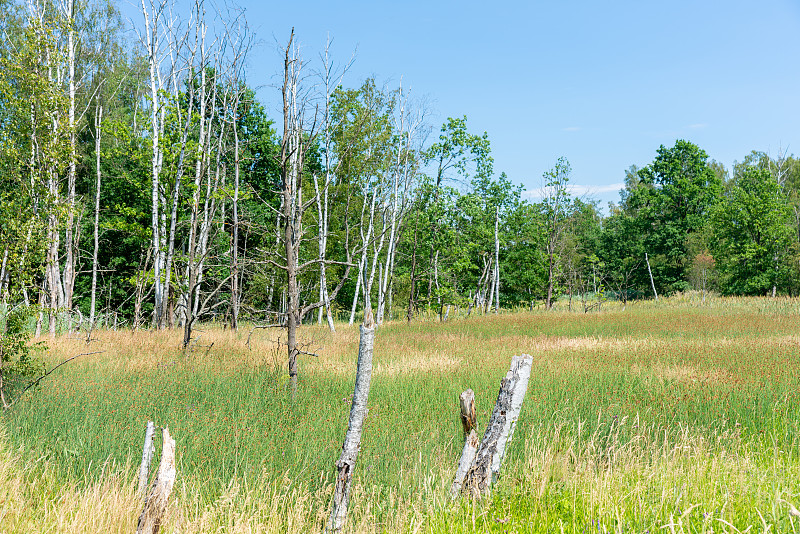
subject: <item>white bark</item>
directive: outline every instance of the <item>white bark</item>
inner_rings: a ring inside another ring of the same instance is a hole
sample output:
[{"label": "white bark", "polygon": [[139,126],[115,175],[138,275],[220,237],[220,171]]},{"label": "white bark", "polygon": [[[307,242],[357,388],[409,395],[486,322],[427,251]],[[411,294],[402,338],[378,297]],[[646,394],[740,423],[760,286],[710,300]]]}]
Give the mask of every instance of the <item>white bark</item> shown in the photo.
[{"label": "white bark", "polygon": [[169,497],[171,493],[176,479],[175,452],[175,440],[171,438],[167,426],[162,430],[163,442],[161,458],[156,478],[146,499],[145,504],[137,525],[137,534],[156,534],[163,524]]},{"label": "white bark", "polygon": [[9,245],[7,244],[4,249],[2,264],[0,267],[0,298],[5,305],[6,299],[6,292],[8,283],[7,268],[7,261],[9,253]]},{"label": "white bark", "polygon": [[[177,57],[180,52],[176,49],[182,40],[173,35],[170,50],[172,84],[174,104],[178,121],[178,128],[182,130],[172,192],[169,231],[167,239],[167,253],[164,261],[165,279],[161,308],[162,314],[166,314],[170,295],[172,267],[175,252],[176,230],[182,178],[184,174],[184,163],[189,133],[192,126],[192,113],[195,102],[195,95],[194,84],[191,80],[187,89],[188,99],[186,110],[186,116],[184,116],[179,103],[180,97],[179,78],[184,75],[183,68],[179,68]],[[195,25],[195,43],[188,58],[188,65],[186,75],[190,74],[193,67],[197,49],[197,33],[202,34],[201,55],[205,50],[205,27],[203,17],[204,13],[201,4],[196,4],[197,18]],[[203,82],[205,77],[205,67],[201,59]],[[163,328],[166,317],[162,316],[159,320]],[[171,315],[168,319],[171,328],[174,321]],[[189,28],[184,38],[189,36]],[[199,143],[202,147],[202,136]],[[170,34],[174,33],[170,27]]]},{"label": "white bark", "polygon": [[645,253],[646,264],[647,266],[652,289],[654,294],[655,300],[658,301],[658,296],[654,282],[654,281],[649,261],[649,258],[647,253]]},{"label": "white bark", "polygon": [[464,479],[468,471],[474,462],[479,444],[479,437],[474,429],[467,434],[452,485],[450,493],[452,498],[455,498],[462,490]]},{"label": "white bark", "polygon": [[476,425],[476,417],[474,393],[471,389],[467,389],[459,396],[460,412],[460,416],[465,436],[465,442],[451,489],[451,497],[454,498],[459,494],[463,485],[464,478],[474,461],[479,443],[478,436],[475,429]]},{"label": "white bark", "polygon": [[66,254],[63,281],[65,295],[64,304],[67,311],[71,310],[73,290],[75,277],[75,251],[77,246],[74,228],[75,223],[76,183],[76,158],[75,111],[75,81],[74,0],[66,0],[64,8],[68,26],[68,48],[67,52],[69,88],[69,116],[68,120],[70,151],[68,174],[67,205],[68,205],[65,241]]},{"label": "white bark", "polygon": [[[326,175],[321,194],[317,174],[313,175],[316,202],[318,214],[318,254],[320,270],[319,299],[324,304],[319,308],[318,317],[318,322],[322,324],[323,310],[323,306],[326,312],[328,325],[331,332],[335,332],[335,328],[331,312],[331,305],[327,285],[326,266],[325,262],[326,258],[328,224],[329,206],[328,194],[332,176],[329,170],[326,170]],[[330,135],[326,131],[326,136]]]},{"label": "white bark", "polygon": [[507,446],[512,439],[517,420],[520,414],[531,373],[532,357],[523,354],[512,358],[510,369],[502,381],[498,397],[487,427],[473,463],[467,472],[464,479],[463,491],[468,492],[475,497],[485,497],[489,495],[491,486],[495,481],[503,460]]},{"label": "white bark", "polygon": [[323,306],[330,332],[335,332],[335,327],[333,321],[329,292],[327,287],[326,258],[329,214],[329,191],[334,177],[335,171],[338,167],[338,162],[334,165],[332,154],[333,148],[331,126],[331,97],[334,90],[333,75],[333,69],[329,54],[330,44],[330,38],[326,45],[324,56],[324,64],[325,104],[323,122],[323,130],[325,153],[325,178],[321,195],[317,175],[313,175],[318,215],[318,234],[320,273],[319,301],[323,303],[318,312],[318,322],[322,324],[323,312]]},{"label": "white bark", "polygon": [[151,194],[151,210],[152,244],[154,263],[154,324],[158,325],[162,316],[163,286],[161,278],[163,254],[161,249],[160,214],[160,207],[159,180],[162,157],[159,144],[163,121],[158,119],[163,116],[160,101],[160,92],[163,87],[163,83],[160,71],[161,55],[159,36],[159,20],[165,6],[163,0],[156,6],[151,0],[149,12],[144,0],[140,0],[145,24],[146,52],[148,59],[150,78],[151,116],[151,143],[152,147],[151,164],[152,183]]},{"label": "white bark", "polygon": [[349,323],[351,326],[353,324],[360,294],[359,289],[363,285],[364,289],[363,293],[365,297],[365,310],[369,305],[369,293],[366,289],[366,278],[365,273],[367,265],[368,249],[368,245],[371,241],[374,224],[375,190],[373,189],[370,203],[369,220],[366,235],[363,229],[363,221],[369,196],[368,191],[364,191],[361,215],[362,224],[360,226],[362,253],[359,263],[359,270],[356,290],[354,296]]},{"label": "white bark", "polygon": [[238,122],[236,116],[239,105],[239,97],[238,91],[233,105],[234,115],[232,122],[234,137],[234,193],[232,201],[232,220],[233,224],[231,244],[231,326],[233,330],[238,330],[238,321],[240,298],[239,279],[238,244],[239,238],[238,234],[239,228],[239,224],[238,203],[240,191],[240,142],[238,132]]},{"label": "white bark", "polygon": [[142,494],[146,491],[151,461],[155,451],[155,446],[153,442],[153,438],[155,433],[155,427],[153,421],[148,421],[146,428],[142,457],[139,470],[137,496]]},{"label": "white bark", "polygon": [[328,529],[332,531],[338,531],[342,529],[346,520],[352,477],[359,451],[361,437],[363,430],[364,422],[368,412],[367,404],[371,379],[373,351],[375,328],[371,310],[366,308],[364,321],[360,329],[360,341],[355,384],[348,426],[340,457],[336,464],[337,470],[337,475],[332,502],[331,514],[328,523]]},{"label": "white bark", "polygon": [[95,324],[97,280],[99,243],[99,222],[100,202],[101,180],[101,157],[100,153],[101,145],[102,118],[103,110],[102,106],[98,106],[95,117],[95,142],[96,164],[96,184],[94,214],[94,243],[92,265],[92,281],[90,311],[90,323],[93,328]]}]

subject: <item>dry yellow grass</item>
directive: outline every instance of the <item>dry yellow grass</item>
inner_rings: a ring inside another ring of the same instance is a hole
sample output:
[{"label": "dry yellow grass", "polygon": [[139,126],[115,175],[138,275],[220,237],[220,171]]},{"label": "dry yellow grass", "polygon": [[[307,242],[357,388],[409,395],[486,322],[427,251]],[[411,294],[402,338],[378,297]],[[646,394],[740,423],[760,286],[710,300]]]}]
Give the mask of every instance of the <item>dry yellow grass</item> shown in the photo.
[{"label": "dry yellow grass", "polygon": [[[798,528],[785,503],[800,504],[800,462],[792,441],[798,422],[785,405],[766,407],[773,434],[763,440],[745,438],[736,426],[706,432],[689,426],[681,417],[644,423],[635,413],[619,411],[619,402],[612,408],[581,389],[588,386],[629,384],[618,376],[630,377],[657,392],[629,402],[677,399],[679,409],[694,402],[691,392],[742,383],[757,392],[770,380],[794,380],[800,348],[797,302],[709,300],[715,306],[729,306],[729,314],[690,313],[697,301],[629,305],[626,312],[610,306],[599,314],[509,314],[438,323],[386,324],[377,339],[374,376],[391,394],[394,383],[438,385],[430,376],[450,380],[483,374],[491,397],[512,353],[533,354],[535,379],[552,390],[529,391],[528,410],[551,410],[518,429],[516,439],[524,444],[510,458],[497,488],[498,500],[491,506],[449,502],[447,491],[460,436],[446,436],[443,446],[456,452],[425,459],[420,449],[374,451],[366,444],[364,456],[377,465],[382,456],[401,454],[410,457],[397,477],[397,487],[380,487],[355,480],[348,532],[560,532],[581,532],[591,525],[598,532],[773,532]],[[8,447],[9,440],[0,435],[0,532],[132,532],[142,503],[134,494],[131,466],[110,466],[100,478],[64,484],[50,460],[35,461]],[[47,344],[50,364],[81,352],[104,351],[74,360],[71,371],[100,370],[124,374],[146,373],[174,366],[202,373],[234,374],[243,369],[284,368],[285,351],[279,330],[233,331],[205,326],[188,354],[180,351],[181,332],[96,331],[89,346],[82,338],[63,336]],[[288,471],[235,477],[219,495],[202,497],[202,481],[180,473],[165,532],[322,532],[332,487],[322,476],[314,483],[307,474]],[[337,325],[336,334],[317,326],[301,328],[303,346],[320,357],[302,356],[301,373],[322,380],[330,377],[343,382],[354,374],[358,326]],[[393,408],[392,399],[371,398],[373,408],[364,441],[374,440],[379,432],[406,435],[395,442],[408,446],[429,436],[415,435],[415,428],[382,429],[381,422]],[[583,403],[589,420],[559,415],[580,395],[591,396]],[[557,395],[570,386],[576,398]],[[323,446],[335,449],[341,443],[329,439]],[[340,398],[320,400],[342,405]],[[323,424],[341,416],[337,410]]]}]

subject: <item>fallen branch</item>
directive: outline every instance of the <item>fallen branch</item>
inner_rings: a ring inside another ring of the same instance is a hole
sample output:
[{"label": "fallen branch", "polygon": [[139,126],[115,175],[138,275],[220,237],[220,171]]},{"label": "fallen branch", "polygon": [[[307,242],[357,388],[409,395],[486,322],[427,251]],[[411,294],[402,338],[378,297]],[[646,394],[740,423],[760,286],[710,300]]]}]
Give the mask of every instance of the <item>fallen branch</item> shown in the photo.
[{"label": "fallen branch", "polygon": [[254,325],[248,334],[246,345],[250,351],[251,349],[250,343],[251,337],[255,330],[257,329],[280,328],[285,328],[285,324],[275,323],[277,324],[258,325]]},{"label": "fallen branch", "polygon": [[7,409],[12,407],[23,395],[26,391],[40,383],[45,378],[51,374],[60,367],[77,358],[83,356],[105,353],[105,351],[94,351],[96,352],[83,353],[73,356],[60,363],[27,385],[12,402],[5,407]]}]

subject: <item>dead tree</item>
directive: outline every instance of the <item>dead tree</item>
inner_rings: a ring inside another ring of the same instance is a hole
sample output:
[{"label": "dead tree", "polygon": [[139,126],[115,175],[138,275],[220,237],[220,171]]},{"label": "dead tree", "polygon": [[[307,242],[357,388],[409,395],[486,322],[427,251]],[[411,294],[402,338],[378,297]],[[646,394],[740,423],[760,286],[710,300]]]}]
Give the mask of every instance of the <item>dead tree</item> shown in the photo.
[{"label": "dead tree", "polygon": [[470,388],[460,394],[461,419],[465,435],[465,441],[462,453],[451,489],[451,496],[456,497],[460,492],[467,472],[473,463],[479,442],[477,433],[475,429],[476,423],[476,419],[474,393]]},{"label": "dead tree", "polygon": [[375,328],[371,309],[367,308],[362,326],[360,328],[360,341],[355,385],[350,414],[348,428],[340,457],[336,464],[337,475],[332,502],[332,507],[328,525],[329,531],[338,531],[342,529],[346,519],[348,504],[353,472],[358,455],[361,437],[366,416],[368,412],[367,404],[371,380],[374,337]]},{"label": "dead tree", "polygon": [[163,522],[169,497],[173,488],[176,478],[175,455],[175,440],[171,438],[167,426],[162,429],[163,441],[162,452],[158,472],[145,501],[144,507],[137,524],[137,534],[157,534]]},{"label": "dead tree", "polygon": [[155,451],[155,447],[153,441],[153,437],[155,433],[155,426],[152,421],[148,421],[146,429],[145,438],[143,449],[142,458],[139,471],[139,479],[137,491],[137,495],[143,494],[146,489],[149,473],[150,464]]},{"label": "dead tree", "polygon": [[652,289],[654,294],[655,300],[656,301],[658,301],[658,295],[654,281],[651,268],[650,266],[648,254],[646,252],[645,254],[645,258]]},{"label": "dead tree", "polygon": [[315,117],[310,125],[306,124],[305,109],[312,97],[301,87],[302,62],[297,48],[294,44],[294,29],[284,52],[284,78],[282,88],[283,116],[283,131],[280,154],[280,188],[281,208],[278,219],[282,225],[283,254],[280,263],[268,259],[270,264],[286,272],[287,288],[287,304],[284,316],[286,320],[288,363],[292,399],[297,393],[298,357],[301,352],[298,346],[297,332],[303,317],[313,310],[325,305],[326,299],[301,306],[298,277],[303,270],[321,263],[345,265],[345,271],[338,284],[327,296],[330,301],[334,300],[346,281],[352,264],[349,249],[347,261],[339,262],[317,258],[300,263],[300,248],[304,232],[302,223],[305,212],[317,201],[315,197],[303,201],[303,184],[305,157],[316,141],[318,131]]},{"label": "dead tree", "polygon": [[[511,440],[527,389],[531,373],[532,359],[528,354],[512,357],[510,369],[501,384],[496,403],[480,445],[476,450],[468,435],[451,492],[457,495],[459,490],[474,497],[487,497],[500,469],[508,444]],[[462,399],[462,418],[464,411],[464,403]]]}]

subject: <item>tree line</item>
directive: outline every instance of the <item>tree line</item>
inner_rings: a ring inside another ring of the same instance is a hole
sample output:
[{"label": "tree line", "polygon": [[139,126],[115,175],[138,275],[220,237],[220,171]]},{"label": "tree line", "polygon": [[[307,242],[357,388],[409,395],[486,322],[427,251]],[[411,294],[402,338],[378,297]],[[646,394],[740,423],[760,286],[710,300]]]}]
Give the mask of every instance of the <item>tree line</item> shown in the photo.
[{"label": "tree line", "polygon": [[[428,108],[401,85],[382,84],[372,77],[351,88],[342,83],[349,64],[336,63],[327,48],[306,63],[291,32],[273,69],[280,74],[281,111],[271,117],[246,80],[246,68],[266,68],[251,55],[255,37],[238,7],[196,1],[182,12],[168,0],[142,0],[135,33],[129,32],[112,0],[2,0],[0,61],[0,297],[7,317],[14,309],[34,317],[36,334],[94,324],[183,329],[187,345],[197,321],[214,319],[236,329],[242,320],[289,328],[290,369],[302,351],[293,336],[302,322],[353,321],[370,307],[378,324],[389,319],[495,313],[501,308],[551,308],[556,298],[586,312],[609,299],[649,298],[692,289],[740,295],[796,295],[799,291],[800,165],[794,156],[753,151],[728,170],[688,140],[657,148],[652,163],[627,170],[620,199],[604,213],[596,201],[571,194],[569,161],[561,157],[543,177],[542,198],[530,196],[507,176],[494,170],[489,135],[471,132],[466,117],[449,118],[439,127],[430,126]],[[5,321],[4,339],[11,339],[12,321]]]}]

